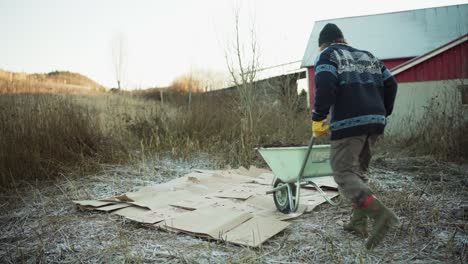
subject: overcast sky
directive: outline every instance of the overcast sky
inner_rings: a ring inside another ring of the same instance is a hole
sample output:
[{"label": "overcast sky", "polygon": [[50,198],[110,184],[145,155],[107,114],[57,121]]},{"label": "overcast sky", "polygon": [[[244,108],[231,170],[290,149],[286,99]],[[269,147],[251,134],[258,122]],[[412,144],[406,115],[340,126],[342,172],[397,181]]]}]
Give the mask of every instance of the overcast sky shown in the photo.
[{"label": "overcast sky", "polygon": [[254,23],[261,53],[261,63],[264,67],[302,59],[314,21],[324,19],[398,11],[438,6],[467,3],[468,1],[442,0],[398,0],[380,1],[376,0],[332,1],[292,0],[285,1],[267,0],[131,0],[0,0],[0,69],[11,71],[32,73],[65,70],[81,73],[108,87],[116,87],[112,58],[112,42],[119,36],[125,36],[127,60],[124,83],[129,88],[141,88],[168,85],[174,78],[188,72],[201,69],[217,72],[226,72],[225,51],[228,44],[233,39],[234,25],[234,8],[240,6],[242,27],[246,29]]}]

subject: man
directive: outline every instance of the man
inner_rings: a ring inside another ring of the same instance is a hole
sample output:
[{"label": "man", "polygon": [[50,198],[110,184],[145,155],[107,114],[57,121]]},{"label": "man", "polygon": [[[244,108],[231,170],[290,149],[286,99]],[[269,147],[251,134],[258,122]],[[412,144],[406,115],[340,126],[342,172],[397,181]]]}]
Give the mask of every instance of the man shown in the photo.
[{"label": "man", "polygon": [[[397,89],[397,83],[384,64],[369,52],[351,47],[346,42],[340,29],[334,24],[327,24],[319,34],[319,45],[321,52],[318,56],[315,65],[315,81],[316,85],[315,106],[312,116],[312,131],[318,137],[328,134],[331,126],[331,166],[333,170],[334,179],[337,183],[342,194],[353,203],[353,211],[350,223],[345,225],[344,229],[363,237],[367,237],[367,218],[373,219],[373,229],[366,243],[366,248],[371,249],[381,242],[389,228],[399,222],[397,216],[377,199],[367,184],[368,179],[365,175],[371,158],[371,150],[378,136],[383,133],[387,118],[392,112]],[[323,124],[331,110],[331,122],[330,126]]]}]

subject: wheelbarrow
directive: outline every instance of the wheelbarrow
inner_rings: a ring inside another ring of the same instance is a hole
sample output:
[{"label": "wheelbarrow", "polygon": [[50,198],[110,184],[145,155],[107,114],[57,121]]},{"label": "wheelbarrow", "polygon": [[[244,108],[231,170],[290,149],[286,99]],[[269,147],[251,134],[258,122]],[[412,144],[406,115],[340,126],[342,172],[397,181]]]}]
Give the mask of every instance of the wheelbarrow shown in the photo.
[{"label": "wheelbarrow", "polygon": [[328,176],[332,175],[332,171],[329,158],[330,152],[330,145],[318,145],[314,146],[315,136],[312,136],[308,146],[290,147],[276,147],[258,148],[259,152],[275,175],[273,183],[273,189],[268,191],[267,194],[273,194],[274,203],[279,211],[286,214],[296,212],[299,206],[300,188],[306,185],[314,187],[324,198],[327,202],[335,206],[336,205],[316,183],[314,183],[314,178],[324,176]]}]

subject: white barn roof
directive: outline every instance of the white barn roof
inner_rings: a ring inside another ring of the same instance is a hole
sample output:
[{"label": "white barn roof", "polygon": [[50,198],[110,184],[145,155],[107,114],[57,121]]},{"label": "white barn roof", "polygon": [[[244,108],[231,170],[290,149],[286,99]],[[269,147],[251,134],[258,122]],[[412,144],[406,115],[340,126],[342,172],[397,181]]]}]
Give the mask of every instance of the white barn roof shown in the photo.
[{"label": "white barn roof", "polygon": [[257,70],[256,71],[255,81],[263,80],[268,79],[274,77],[290,74],[306,71],[300,67],[301,65],[301,61],[293,61],[295,62],[283,63],[285,64],[276,65],[259,69]]},{"label": "white barn roof", "polygon": [[342,31],[345,38],[350,45],[360,49],[369,50],[380,59],[402,58],[419,56],[468,33],[468,4],[447,6],[390,13],[362,16],[315,21],[313,29],[300,67],[308,67],[314,65],[315,59],[318,54],[318,36],[323,27],[328,23],[335,23]]}]

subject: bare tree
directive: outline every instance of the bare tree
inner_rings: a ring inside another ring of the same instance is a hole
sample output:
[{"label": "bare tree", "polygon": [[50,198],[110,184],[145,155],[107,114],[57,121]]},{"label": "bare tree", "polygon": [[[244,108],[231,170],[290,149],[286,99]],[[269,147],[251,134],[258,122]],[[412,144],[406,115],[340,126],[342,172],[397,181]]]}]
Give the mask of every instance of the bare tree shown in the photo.
[{"label": "bare tree", "polygon": [[112,56],[114,69],[115,73],[115,77],[117,82],[118,89],[120,90],[122,86],[122,84],[124,77],[127,57],[126,48],[126,40],[125,36],[121,33],[114,38],[112,44]]},{"label": "bare tree", "polygon": [[[249,37],[245,42],[241,37],[240,14],[240,9],[238,6],[234,11],[235,35],[235,39],[225,52],[225,57],[230,75],[233,82],[237,89],[239,97],[239,103],[241,138],[241,144],[242,158],[241,163],[247,164],[252,160],[253,156],[252,150],[255,140],[255,129],[256,121],[259,117],[255,112],[258,102],[258,92],[256,89],[256,72],[260,65],[259,60],[259,50],[254,23],[252,23],[249,33]],[[248,49],[245,49],[243,43],[248,43]]]},{"label": "bare tree", "polygon": [[302,99],[299,95],[297,89],[297,82],[299,78],[299,73],[297,74],[286,74],[273,78],[268,79],[264,81],[264,83],[270,92],[275,95],[274,98],[279,99],[282,108],[286,111],[293,114],[297,112],[301,107],[301,101]]}]

